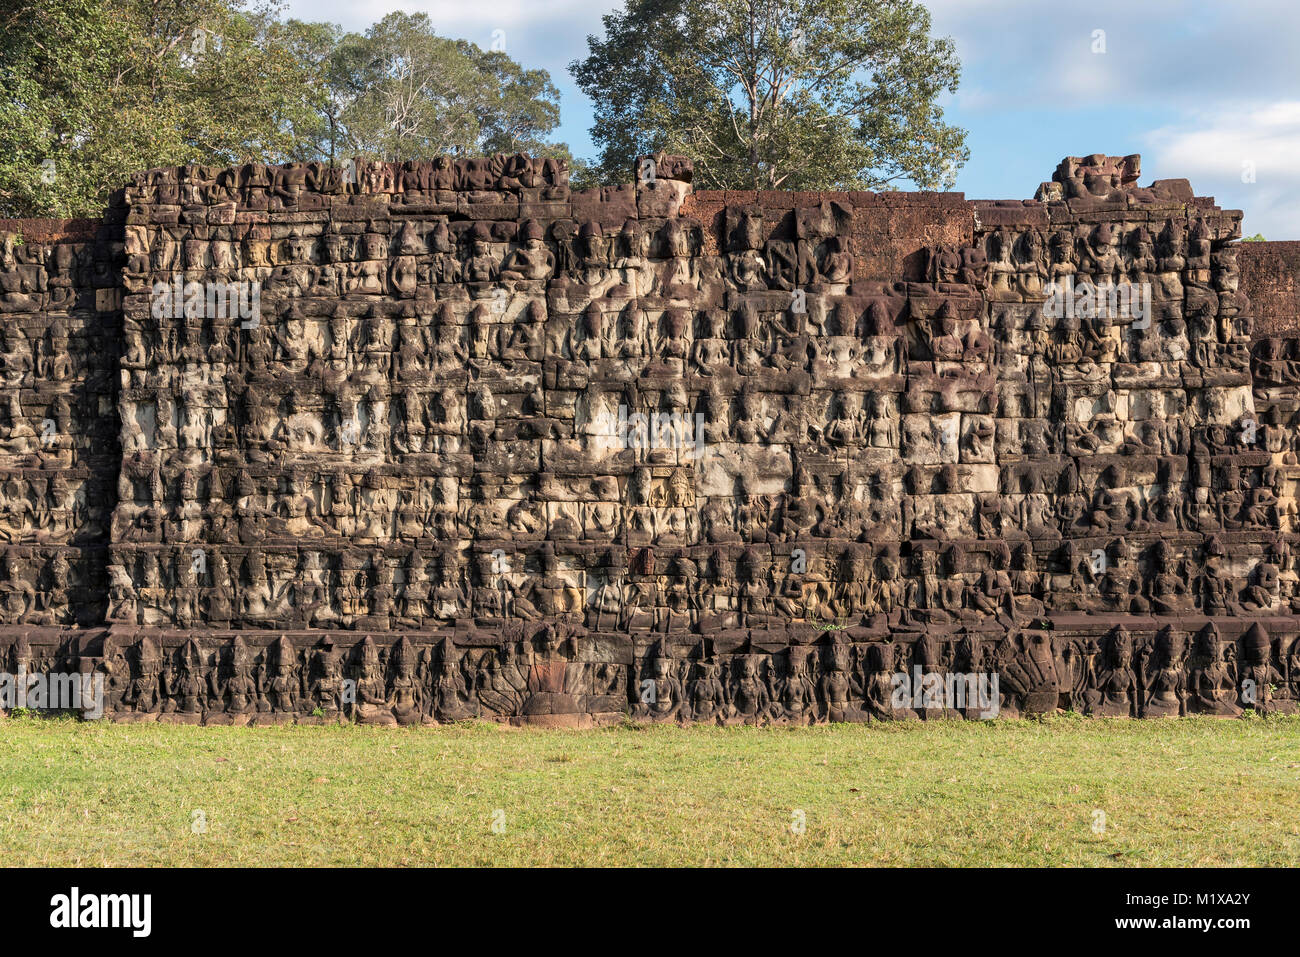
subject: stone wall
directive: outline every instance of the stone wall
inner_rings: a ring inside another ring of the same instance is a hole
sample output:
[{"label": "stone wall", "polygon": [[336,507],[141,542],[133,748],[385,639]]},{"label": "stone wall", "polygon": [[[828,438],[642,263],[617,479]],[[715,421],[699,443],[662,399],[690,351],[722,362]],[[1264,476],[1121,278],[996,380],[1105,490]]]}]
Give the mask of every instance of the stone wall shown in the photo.
[{"label": "stone wall", "polygon": [[1300,241],[1274,241],[1270,242],[1245,242],[1239,246],[1239,255],[1242,287],[1249,293],[1255,318],[1254,335],[1256,339],[1271,337],[1292,338],[1300,337]]},{"label": "stone wall", "polygon": [[121,331],[120,216],[112,209],[105,220],[0,220],[0,378],[3,382],[3,411],[0,415],[0,491],[5,517],[0,526],[0,561],[4,566],[0,612],[8,643],[21,636],[29,625],[49,629],[102,625],[106,608],[109,527],[120,460],[117,443],[116,358]]},{"label": "stone wall", "polygon": [[[108,712],[118,719],[223,722],[353,719],[384,724],[482,718],[568,727],[622,719],[764,723],[981,715],[990,709],[894,695],[902,676],[997,675],[999,714],[1054,709],[1139,716],[1291,709],[1300,692],[1300,578],[1293,550],[1296,479],[1294,341],[1259,337],[1238,264],[1240,220],[1176,179],[1138,187],[1138,157],[1067,158],[1034,200],[968,202],[959,194],[691,192],[689,162],[658,156],[631,185],[575,194],[560,163],[515,157],[429,163],[166,168],[137,175],[102,224],[36,228],[0,262],[7,340],[6,561],[3,650],[12,670],[104,675]],[[1109,282],[1150,296],[1136,308],[1051,309],[1048,293]],[[33,423],[50,419],[56,444],[43,444]]]}]

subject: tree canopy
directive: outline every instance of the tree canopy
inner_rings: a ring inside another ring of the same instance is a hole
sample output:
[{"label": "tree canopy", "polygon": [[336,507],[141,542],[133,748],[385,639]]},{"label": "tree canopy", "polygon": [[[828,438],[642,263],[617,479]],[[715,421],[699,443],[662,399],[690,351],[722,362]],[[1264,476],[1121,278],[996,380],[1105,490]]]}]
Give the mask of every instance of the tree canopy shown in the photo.
[{"label": "tree canopy", "polygon": [[336,122],[333,128],[338,145],[350,151],[396,159],[421,158],[445,154],[475,155],[502,152],[555,152],[558,148],[544,137],[559,124],[559,93],[545,70],[526,70],[500,50],[484,50],[468,42],[438,36],[426,14],[390,13],[362,35],[347,35],[335,48],[325,68]]},{"label": "tree canopy", "polygon": [[280,7],[267,0],[19,0],[0,14],[0,216],[67,216],[98,212],[111,189],[139,169],[193,162],[226,165],[249,161],[278,162],[360,155],[396,159],[518,151],[569,157],[567,146],[545,140],[559,122],[559,95],[545,70],[527,70],[504,54],[436,35],[428,16],[393,13],[362,34],[346,33],[335,25],[280,19]]},{"label": "tree canopy", "polygon": [[21,0],[0,17],[0,211],[7,215],[72,215],[101,208],[108,190],[134,170],[165,164],[193,162],[233,163],[253,156],[275,160],[298,158],[320,119],[320,102],[307,65],[294,54],[292,28],[276,19],[270,6],[241,8],[224,0]]},{"label": "tree canopy", "polygon": [[590,169],[551,137],[560,120],[560,94],[546,71],[526,68],[500,51],[439,35],[426,14],[391,13],[360,34],[333,25],[284,18],[279,0],[11,0],[0,12],[0,216],[80,215],[102,210],[109,191],[139,169],[192,162],[219,165],[367,156],[397,160],[519,151],[568,159],[576,186],[625,182],[637,156],[666,150],[693,158],[698,182],[709,187],[774,189],[889,188],[909,181],[925,188],[947,185],[967,156],[963,131],[944,123],[940,98],[957,87],[959,66],[950,40],[931,38],[929,15],[915,0],[631,0],[604,19],[604,36],[588,37],[589,55],[569,68],[594,105],[598,162]]},{"label": "tree canopy", "polygon": [[588,36],[589,55],[569,69],[596,109],[592,135],[600,150],[598,168],[604,179],[625,180],[636,156],[661,151],[684,154],[696,162],[696,180],[709,187],[762,189],[891,188],[906,180],[928,189],[948,185],[967,158],[963,130],[944,124],[939,97],[957,89],[960,66],[950,39],[931,39],[929,11],[913,0],[627,0],[623,9],[603,17],[604,37]]}]

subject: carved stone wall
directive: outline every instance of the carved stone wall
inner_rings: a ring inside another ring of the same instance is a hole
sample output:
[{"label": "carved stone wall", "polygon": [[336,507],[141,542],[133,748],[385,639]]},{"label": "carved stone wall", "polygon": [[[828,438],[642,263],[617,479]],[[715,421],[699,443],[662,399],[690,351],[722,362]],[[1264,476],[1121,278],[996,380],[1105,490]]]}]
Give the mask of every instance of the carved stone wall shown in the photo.
[{"label": "carved stone wall", "polygon": [[1300,337],[1300,241],[1270,241],[1266,242],[1243,242],[1239,247],[1242,286],[1249,294],[1255,315],[1254,334],[1255,339],[1270,337],[1293,338]]},{"label": "carved stone wall", "polygon": [[104,574],[120,456],[117,443],[116,359],[121,330],[120,287],[121,210],[114,207],[104,221],[0,221],[0,424],[0,561],[4,565],[0,591],[0,620],[10,641],[22,626],[92,626],[104,623],[107,582]]},{"label": "carved stone wall", "polygon": [[[691,192],[689,162],[659,155],[628,186],[574,194],[562,164],[518,157],[431,163],[166,168],[135,177],[97,235],[7,244],[0,268],[7,398],[4,648],[11,670],[77,670],[106,677],[107,711],[119,719],[224,722],[348,718],[385,724],[482,718],[570,726],[622,719],[765,723],[936,717],[973,709],[896,699],[899,675],[998,675],[1000,714],[1068,707],[1087,713],[1144,716],[1292,709],[1300,693],[1300,582],[1294,550],[1299,357],[1293,340],[1256,339],[1237,264],[1240,212],[1222,210],[1177,179],[1139,188],[1137,156],[1067,158],[1033,201],[968,202],[959,194]],[[1076,297],[1105,284],[1137,294],[1136,310]],[[52,418],[56,445],[28,433]]]}]

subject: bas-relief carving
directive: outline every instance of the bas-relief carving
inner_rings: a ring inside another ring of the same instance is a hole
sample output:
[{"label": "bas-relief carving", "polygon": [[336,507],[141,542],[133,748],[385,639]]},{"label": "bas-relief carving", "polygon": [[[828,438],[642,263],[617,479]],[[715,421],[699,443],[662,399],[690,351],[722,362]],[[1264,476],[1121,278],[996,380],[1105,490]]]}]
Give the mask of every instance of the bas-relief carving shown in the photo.
[{"label": "bas-relief carving", "polygon": [[[971,241],[928,246],[914,278],[883,282],[854,275],[862,243],[854,194],[788,210],[747,202],[693,214],[689,162],[660,156],[659,184],[574,195],[562,164],[519,157],[356,166],[352,177],[318,164],[150,170],[126,187],[116,243],[0,246],[0,377],[0,628],[29,628],[40,655],[109,676],[111,711],[123,719],[228,722],[339,717],[388,724],[483,718],[565,726],[615,720],[801,723],[953,716],[961,709],[899,706],[889,693],[895,674],[998,673],[1004,715],[1056,708],[1140,717],[1292,709],[1300,683],[1300,576],[1294,555],[1299,353],[1295,340],[1251,341],[1251,315],[1234,260],[1240,214],[1194,199],[1182,180],[1137,187],[1138,158],[1070,157],[1032,203],[975,205]],[[1052,317],[1042,301],[1064,282],[1150,284],[1150,323],[1085,311]],[[158,287],[181,282],[256,284],[259,315],[155,309]],[[84,290],[116,281],[124,294],[118,313]]]}]

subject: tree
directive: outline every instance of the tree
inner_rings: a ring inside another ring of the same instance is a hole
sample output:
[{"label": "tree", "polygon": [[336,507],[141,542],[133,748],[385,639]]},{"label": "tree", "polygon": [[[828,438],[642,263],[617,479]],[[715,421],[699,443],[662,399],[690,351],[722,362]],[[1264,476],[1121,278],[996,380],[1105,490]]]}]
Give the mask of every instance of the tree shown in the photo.
[{"label": "tree", "polygon": [[335,159],[335,150],[341,135],[341,114],[344,105],[340,93],[335,61],[336,53],[345,35],[341,27],[330,23],[305,22],[291,19],[285,25],[287,42],[292,54],[305,69],[315,89],[314,103],[317,122],[299,126],[299,141],[295,149],[295,159],[326,159],[333,163]]},{"label": "tree", "polygon": [[968,156],[963,130],[945,124],[938,98],[957,89],[960,68],[951,39],[931,39],[929,11],[913,0],[627,0],[623,9],[603,17],[604,37],[588,36],[589,55],[568,68],[596,108],[592,136],[600,148],[599,172],[608,182],[627,179],[636,156],[661,151],[684,154],[695,161],[697,182],[712,188],[793,189],[887,189],[906,179],[924,188],[948,186]]},{"label": "tree", "polygon": [[240,0],[20,0],[0,15],[0,215],[15,216],[92,214],[103,208],[109,191],[138,169],[191,162],[225,164],[254,159],[274,162],[300,158],[321,124],[320,86],[312,82],[312,66],[296,54],[297,29],[276,19],[277,6]]},{"label": "tree", "polygon": [[357,154],[397,159],[500,152],[532,152],[570,158],[566,145],[544,140],[559,121],[558,93],[545,70],[527,70],[503,53],[436,36],[425,15],[391,14],[360,36],[330,24],[280,19],[276,0],[19,0],[0,11],[0,217],[97,215],[111,192],[137,170],[195,162],[214,165],[328,159]]},{"label": "tree", "polygon": [[500,152],[541,152],[568,157],[567,147],[544,140],[559,122],[559,93],[545,70],[527,70],[499,50],[485,51],[469,42],[437,36],[427,15],[396,12],[385,17],[361,35],[349,34],[336,46],[327,68],[332,103],[338,104],[337,127],[339,150],[394,159],[422,159],[444,154],[473,155]]}]

